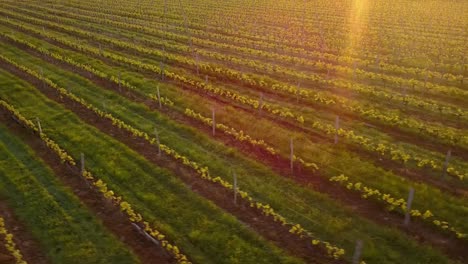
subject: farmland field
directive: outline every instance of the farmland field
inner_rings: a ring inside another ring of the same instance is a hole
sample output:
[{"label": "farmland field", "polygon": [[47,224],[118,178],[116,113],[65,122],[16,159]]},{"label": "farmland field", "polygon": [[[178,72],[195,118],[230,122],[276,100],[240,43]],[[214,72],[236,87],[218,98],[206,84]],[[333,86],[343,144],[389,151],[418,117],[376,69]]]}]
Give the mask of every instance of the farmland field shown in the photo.
[{"label": "farmland field", "polygon": [[62,264],[77,263],[214,263],[468,263],[468,2],[460,0],[229,0],[225,1],[205,0],[96,0],[0,0],[0,263]]}]

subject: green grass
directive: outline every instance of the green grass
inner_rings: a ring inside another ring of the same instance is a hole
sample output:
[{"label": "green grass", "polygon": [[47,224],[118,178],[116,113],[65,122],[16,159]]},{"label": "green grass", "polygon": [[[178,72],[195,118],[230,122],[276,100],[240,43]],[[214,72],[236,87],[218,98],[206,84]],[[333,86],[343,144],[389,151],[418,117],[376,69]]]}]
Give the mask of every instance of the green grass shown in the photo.
[{"label": "green grass", "polygon": [[139,263],[136,257],[113,235],[101,223],[78,199],[69,188],[62,185],[51,170],[39,160],[35,153],[18,138],[9,131],[0,123],[0,192],[7,198],[8,202],[20,221],[27,226],[33,237],[37,239],[43,251],[51,262],[59,264],[66,263],[109,263],[124,264]]},{"label": "green grass", "polygon": [[[380,131],[359,124],[354,122],[348,122],[348,124],[342,121],[342,127],[352,128],[356,131],[361,131],[362,129],[362,134],[366,135],[371,138],[377,138],[381,140],[385,140],[387,142],[392,142],[395,140],[393,138]],[[428,156],[437,161],[440,160],[440,163],[442,163],[444,158],[444,154],[433,152],[431,153],[419,147],[409,144],[404,144],[404,149],[412,153],[423,153],[423,156]],[[309,113],[315,118],[322,119],[325,117],[329,121],[334,119],[334,115],[327,113],[327,111],[323,112],[317,111],[313,111]],[[466,167],[466,165],[455,157],[453,157],[451,163],[460,166]],[[53,33],[66,38],[69,37],[62,33],[57,33]],[[131,78],[132,81],[145,82],[143,79],[135,80],[135,78]],[[138,57],[137,59],[147,60],[146,58]],[[128,80],[129,76],[121,75]],[[126,56],[125,53],[120,52],[121,55]],[[415,164],[411,164],[412,167],[415,167]],[[301,112],[306,109],[301,108]],[[466,186],[467,182],[462,183]],[[188,72],[186,73],[190,75],[192,73]],[[85,62],[88,63],[88,62],[85,58]],[[152,62],[157,63],[157,60]],[[177,97],[177,91],[176,96],[171,98]],[[440,173],[436,175],[439,176]]]},{"label": "green grass", "polygon": [[[330,108],[326,111],[318,111],[316,110],[310,111],[306,114],[310,117],[313,117],[315,119],[319,118],[323,120],[325,116],[328,122],[332,122],[335,116],[329,113]],[[156,65],[160,59],[160,58],[152,56],[144,56],[140,55],[137,59],[140,60],[154,63]],[[378,131],[374,131],[365,126],[360,126],[362,127],[356,128],[356,131],[362,130],[363,134],[369,135]],[[407,131],[405,132],[416,134],[414,135],[419,135],[418,129],[403,129]],[[371,107],[374,109],[381,108],[381,104],[378,102]],[[343,121],[342,124],[344,128],[347,125],[353,125],[352,121],[346,125],[347,121]],[[242,92],[245,93],[249,93],[252,95],[256,96],[256,92],[251,92],[248,90]],[[77,21],[72,24],[73,27],[79,26],[80,21]],[[120,37],[125,34],[122,30],[121,32],[118,32]],[[428,136],[427,140],[433,140],[433,136]],[[44,20],[44,15],[39,14],[38,16]],[[308,110],[303,108],[295,110],[306,111]],[[110,30],[110,32],[114,32],[111,34],[115,35],[115,30]],[[129,55],[120,52],[122,56]],[[294,103],[289,106],[294,108]],[[109,31],[109,27],[106,27],[106,31]],[[149,61],[149,57],[153,57],[153,59]],[[384,111],[388,111],[388,108],[384,108]],[[186,74],[193,74],[190,72],[186,72]],[[308,120],[312,120],[312,118],[306,118]],[[405,118],[405,116],[403,115],[400,117]],[[49,19],[46,16],[45,19]],[[93,43],[90,40],[89,43]],[[280,103],[284,105],[284,102]],[[68,21],[73,21],[72,19]],[[89,27],[84,27],[87,29]],[[83,28],[83,26],[80,27]]]},{"label": "green grass", "polygon": [[151,223],[164,233],[193,260],[198,263],[252,263],[255,259],[255,263],[301,263],[301,261],[287,255],[267,241],[261,238],[229,214],[222,211],[212,203],[195,194],[179,180],[167,170],[155,166],[121,143],[100,132],[95,128],[85,124],[75,115],[61,106],[47,99],[36,90],[18,79],[2,71],[0,79],[3,85],[11,87],[7,92],[0,92],[1,97],[11,103],[28,118],[40,117],[43,131],[67,150],[77,159],[80,152],[84,152],[88,169],[95,175],[107,183],[109,187],[126,200]]},{"label": "green grass", "polygon": [[[173,122],[155,113],[151,113],[143,106],[130,102],[115,94],[95,86],[87,80],[34,58],[16,49],[2,46],[6,54],[21,54],[23,64],[33,68],[40,64],[46,76],[65,87],[69,87],[75,93],[99,107],[105,97],[107,111],[140,129],[151,132],[154,122],[164,131],[161,135],[163,143],[167,143],[172,147],[196,160],[208,164],[216,174],[229,180],[229,167],[234,165],[238,172],[241,188],[251,193],[258,199],[271,205],[290,220],[299,223],[319,237],[344,247],[350,257],[354,247],[355,240],[359,238],[365,241],[364,259],[370,263],[390,263],[410,261],[414,263],[443,263],[451,262],[435,250],[418,244],[400,232],[386,227],[379,226],[355,215],[324,195],[314,192],[272,172],[266,167],[244,157],[234,149],[229,149],[196,131]],[[70,149],[77,149],[75,141],[81,140],[79,129],[73,129],[79,121],[70,121],[71,117],[63,109],[54,114],[50,112],[43,121],[46,131]],[[14,83],[21,83],[16,92],[2,95],[30,116],[38,115],[37,110],[46,111],[44,106],[36,105],[29,107],[27,101],[42,97],[21,80],[15,80]],[[140,190],[139,184],[147,186],[146,179],[131,177],[128,173],[117,170],[114,176],[119,177],[118,181],[122,184],[130,180],[134,181],[131,188]],[[119,157],[113,157],[91,163],[103,168],[106,164],[126,164],[119,161]],[[99,142],[93,142],[89,151],[94,159],[101,156],[106,147],[95,148]],[[180,217],[180,225],[192,218]],[[106,170],[96,171],[97,175],[106,174]],[[157,199],[154,195],[148,194],[147,198]],[[80,150],[76,150],[73,154],[78,155]],[[114,153],[119,153],[111,148]]]}]

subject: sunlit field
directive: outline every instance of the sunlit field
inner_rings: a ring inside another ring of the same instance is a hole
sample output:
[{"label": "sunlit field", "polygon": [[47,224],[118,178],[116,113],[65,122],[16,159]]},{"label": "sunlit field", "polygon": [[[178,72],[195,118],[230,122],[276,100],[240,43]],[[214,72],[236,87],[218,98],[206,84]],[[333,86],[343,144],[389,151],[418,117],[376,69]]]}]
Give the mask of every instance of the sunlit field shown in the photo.
[{"label": "sunlit field", "polygon": [[125,264],[142,263],[251,264],[292,263],[413,264],[468,263],[468,1],[454,0],[129,0],[0,0],[0,264]]}]

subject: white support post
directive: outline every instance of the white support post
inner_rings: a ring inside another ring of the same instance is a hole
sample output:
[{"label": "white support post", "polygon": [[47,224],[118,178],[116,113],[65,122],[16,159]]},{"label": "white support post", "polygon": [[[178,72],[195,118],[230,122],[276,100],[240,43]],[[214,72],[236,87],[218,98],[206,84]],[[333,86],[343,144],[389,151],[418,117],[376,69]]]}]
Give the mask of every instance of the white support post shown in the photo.
[{"label": "white support post", "polygon": [[42,129],[41,125],[40,120],[39,118],[36,118],[37,123],[39,132],[39,134],[42,134]]},{"label": "white support post", "polygon": [[164,80],[164,66],[162,60],[160,63],[160,77],[163,82]]},{"label": "white support post", "polygon": [[339,126],[339,116],[336,116],[335,125],[335,131],[336,129],[335,134],[334,143],[337,144],[338,142],[338,131],[340,127]]},{"label": "white support post", "polygon": [[41,74],[42,84],[43,88],[45,88],[44,72],[42,66],[40,69]]},{"label": "white support post", "polygon": [[414,188],[411,187],[409,191],[409,193],[407,203],[407,209],[405,214],[404,225],[407,226],[409,225],[410,221],[410,216],[411,208],[414,197]]},{"label": "white support post", "polygon": [[212,135],[215,136],[216,125],[215,114],[215,109],[213,106],[212,111]]},{"label": "white support post", "polygon": [[84,153],[82,153],[80,154],[81,160],[81,175],[83,175],[85,170],[85,160]]},{"label": "white support post", "polygon": [[360,262],[361,257],[362,253],[363,244],[362,240],[357,240],[356,243],[355,249],[352,261],[352,264],[359,264]]},{"label": "white support post", "polygon": [[157,85],[157,96],[160,110],[162,107],[161,99],[159,85]]},{"label": "white support post", "polygon": [[263,104],[263,93],[260,93],[259,104],[258,111],[260,114]]},{"label": "white support post", "polygon": [[290,165],[291,173],[293,173],[294,167],[294,148],[293,139],[291,136],[290,141]]}]

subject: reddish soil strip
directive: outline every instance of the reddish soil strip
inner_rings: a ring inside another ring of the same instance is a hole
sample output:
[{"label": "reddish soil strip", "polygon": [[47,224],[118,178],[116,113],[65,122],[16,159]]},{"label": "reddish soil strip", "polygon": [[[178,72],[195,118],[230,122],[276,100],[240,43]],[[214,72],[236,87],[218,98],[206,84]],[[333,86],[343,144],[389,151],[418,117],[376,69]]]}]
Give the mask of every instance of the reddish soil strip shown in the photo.
[{"label": "reddish soil strip", "polygon": [[[280,174],[289,176],[301,183],[319,192],[326,193],[334,199],[340,202],[346,207],[363,216],[381,225],[385,225],[398,228],[411,236],[420,243],[430,245],[439,248],[449,256],[454,259],[468,259],[467,243],[450,234],[443,234],[431,224],[420,221],[412,222],[410,228],[403,226],[403,216],[396,212],[388,212],[382,208],[382,204],[371,200],[362,199],[358,193],[352,192],[341,186],[330,182],[324,177],[312,173],[305,170],[300,170],[292,176],[289,167],[289,162],[278,157],[270,159],[263,153],[254,148],[250,148],[247,144],[240,144],[241,148],[250,156],[267,164]],[[130,147],[138,151],[151,160],[155,159],[155,151],[154,147],[148,146],[148,142],[138,139],[134,139],[129,133],[119,130],[112,126],[111,122],[101,118],[94,113],[74,103],[66,98],[59,98],[56,90],[50,87],[43,87],[42,82],[35,78],[22,72],[11,65],[4,65],[3,67],[19,77],[28,81],[50,98],[64,105],[79,115],[85,121],[125,143]],[[231,145],[235,145],[239,143],[224,134],[218,133],[219,138]],[[211,133],[209,127],[198,124],[198,129],[207,133]],[[222,193],[227,194],[223,188]],[[163,161],[163,166],[168,166]],[[206,181],[202,183],[206,186]],[[214,192],[210,189],[209,193]],[[286,245],[282,248],[288,248]],[[114,90],[118,90],[117,86]]]},{"label": "reddish soil strip", "polygon": [[[132,226],[130,221],[120,211],[118,207],[108,201],[98,192],[93,189],[90,189],[81,176],[78,168],[68,166],[61,163],[57,155],[49,149],[45,147],[42,141],[28,130],[21,127],[18,123],[14,122],[12,118],[2,110],[0,116],[0,122],[6,124],[11,131],[29,145],[42,160],[53,170],[55,174],[65,185],[70,186],[74,193],[87,207],[92,212],[93,212],[112,233],[132,250],[139,258],[142,263],[154,264],[176,263],[172,256],[167,253],[160,245],[156,245],[149,241]],[[35,260],[28,263],[46,263]]]},{"label": "reddish soil strip", "polygon": [[[452,153],[457,156],[463,158],[468,158],[468,152],[465,151],[456,147],[447,145],[441,149],[440,146],[445,144],[438,143],[434,145],[426,140],[420,140],[416,137],[407,135],[399,129],[391,126],[379,124],[374,124],[375,126],[380,128],[380,130],[384,130],[391,133],[396,139],[403,140],[419,145],[423,146],[434,151],[440,151],[445,153],[447,149],[452,149]],[[309,129],[304,128],[283,120],[279,121],[273,117],[266,117],[284,126],[310,134],[311,133],[322,138],[323,136]],[[57,46],[66,49],[70,49],[79,52],[80,51],[57,42],[26,31],[18,28],[16,28],[18,31],[29,34]],[[343,113],[339,110],[335,110],[343,117],[350,118],[354,120],[360,120],[366,123],[367,121],[353,114],[347,113]],[[315,109],[325,110],[325,106],[316,105],[304,102],[300,99],[299,103],[305,107],[312,107]],[[361,155],[364,152],[368,151],[361,149],[353,144],[349,144],[352,149],[357,149],[357,154]],[[275,98],[278,100],[284,100],[284,98],[274,93],[266,92],[271,98]],[[444,189],[458,194],[458,189],[453,183],[451,187]],[[220,101],[224,103],[231,104],[231,102],[213,96],[209,96],[216,101]],[[100,58],[107,63],[114,65],[118,64],[106,58]],[[182,85],[183,88],[199,93],[199,91],[194,91],[193,88]],[[249,109],[239,108],[248,112],[253,112]],[[375,157],[375,153],[370,153],[369,157]],[[414,173],[405,174],[408,176],[418,174],[413,172]],[[126,50],[122,48],[113,48],[119,50]],[[258,89],[258,87],[251,87],[254,89]],[[437,180],[433,180],[430,182],[437,182]],[[186,68],[183,65],[179,67]],[[424,179],[424,176],[419,178]],[[192,69],[188,68],[186,69],[190,70]],[[465,192],[466,195],[466,191],[461,191]]]},{"label": "reddish soil strip", "polygon": [[[416,135],[409,135],[403,129],[386,124],[381,124],[378,122],[371,120],[367,120],[363,117],[357,114],[342,111],[339,107],[318,105],[317,104],[300,100],[296,103],[296,99],[291,97],[291,95],[287,95],[289,99],[285,99],[282,95],[269,90],[266,91],[256,86],[247,84],[243,84],[244,86],[263,92],[265,96],[273,98],[277,101],[285,101],[305,107],[311,107],[314,109],[324,110],[325,109],[339,115],[344,120],[348,119],[357,120],[364,122],[372,122],[375,127],[379,129],[379,130],[391,135],[396,140],[409,142],[433,151],[444,153],[449,149],[452,149],[453,153],[462,158],[468,158],[468,151],[462,147],[457,146],[453,146],[443,142],[430,142],[426,139],[422,140]],[[194,69],[175,62],[170,64],[193,72]],[[225,82],[235,85],[239,85],[239,83],[233,80],[227,80],[219,76],[215,76],[219,81],[220,77],[224,83]],[[59,32],[68,33],[67,31],[60,29],[51,27],[46,25],[45,28],[50,28]],[[114,47],[113,49],[119,51],[128,51],[124,48]],[[20,31],[24,32],[23,30],[17,29]],[[29,35],[35,35],[34,33]]]},{"label": "reddish soil strip", "polygon": [[[42,88],[42,83],[33,77],[24,74],[9,65],[1,64],[1,66],[14,74],[36,86],[42,92],[50,98],[60,103],[77,114],[83,121],[97,128],[103,132],[117,139],[141,154],[148,160],[160,166],[165,167],[175,172],[191,189],[230,213],[246,224],[256,232],[275,243],[279,247],[293,255],[297,256],[305,260],[309,263],[339,263],[343,262],[330,259],[324,249],[313,246],[310,238],[300,238],[296,235],[289,233],[289,228],[284,226],[274,221],[271,217],[265,216],[257,210],[250,207],[249,203],[239,200],[236,206],[233,201],[234,193],[217,184],[208,182],[200,178],[192,171],[183,167],[180,163],[174,161],[166,156],[158,157],[156,148],[144,140],[139,138],[134,138],[128,131],[121,130],[112,125],[111,121],[101,118],[93,112],[71,101],[67,98],[59,98],[56,90],[49,87]],[[80,192],[88,190],[82,186],[84,189],[76,194],[86,203],[100,201],[101,197],[94,197],[90,199],[88,195],[84,195]],[[63,180],[69,185],[78,184],[83,185],[78,176],[69,179],[68,177]],[[39,155],[49,160],[51,155]],[[76,168],[68,168],[68,171],[72,170],[76,174]],[[97,213],[103,211],[102,204]],[[53,169],[63,169],[62,167]],[[106,212],[106,216],[111,215]]]},{"label": "reddish soil strip", "polygon": [[[5,224],[8,232],[12,234],[15,243],[18,250],[20,250],[24,260],[31,264],[45,264],[50,262],[47,259],[38,242],[32,236],[28,230],[23,224],[22,222],[18,220],[14,213],[8,205],[7,200],[4,200],[4,197],[0,197],[0,207],[1,217],[5,220]],[[0,237],[0,263],[16,263],[16,261],[10,252],[6,251],[6,248],[3,246],[4,242],[4,237]],[[0,119],[0,122],[4,123],[2,119]],[[7,252],[3,252],[2,248],[3,249]]]},{"label": "reddish soil strip", "polygon": [[[387,159],[382,159],[376,158],[375,153],[368,152],[352,144],[341,142],[340,145],[344,145],[348,149],[359,155],[371,160],[377,165],[391,170],[395,173],[399,174],[416,181],[416,182],[429,183],[439,188],[456,196],[468,197],[468,190],[464,187],[460,187],[457,183],[458,179],[452,179],[449,181],[436,177],[424,175],[425,174],[424,169],[418,171],[417,169],[402,169],[402,165],[398,162]],[[30,53],[51,63],[78,73],[85,78],[89,79],[98,85],[102,86],[115,91],[114,84],[108,81],[92,75],[85,71],[78,68],[46,56],[39,53],[23,45],[8,41],[12,44],[24,49]],[[305,133],[313,134],[315,142],[329,142],[331,137],[327,137],[315,132],[306,130],[302,127],[298,127],[282,120],[275,119],[268,116],[266,117],[273,121],[279,123],[283,126],[294,129],[298,129]],[[154,106],[149,99],[141,99],[141,96],[123,87],[118,89],[124,90],[124,95],[129,98],[136,101],[143,102],[148,105]],[[179,121],[186,120],[188,119],[186,117],[174,115],[169,111],[165,111],[166,114]],[[229,103],[212,96],[213,100],[221,105]],[[248,113],[253,113],[249,109],[237,108]],[[116,64],[104,58],[103,60],[111,64]],[[192,126],[199,126],[199,124],[192,124]],[[192,91],[192,89],[188,87],[183,87],[186,88]],[[191,120],[187,120],[186,122],[191,122]]]},{"label": "reddish soil strip", "polygon": [[[423,183],[429,183],[444,191],[460,197],[468,197],[468,189],[461,187],[457,184],[458,179],[453,179],[449,181],[431,176],[425,175],[424,171],[419,171],[415,169],[402,169],[402,165],[398,162],[387,159],[379,159],[374,153],[366,151],[352,144],[341,142],[340,145],[344,145],[348,149],[365,158],[374,162],[377,166],[381,166],[415,181]],[[35,56],[43,59],[53,64],[76,73],[92,81],[96,84],[116,92],[115,84],[106,80],[95,76],[79,68],[44,55],[26,46],[4,39],[5,41],[25,50]],[[314,142],[329,142],[332,137],[326,137],[316,132],[312,132],[300,127],[292,126],[290,123],[267,116],[272,121],[278,123],[283,126],[294,129],[298,129],[305,133],[311,134],[314,138]],[[143,103],[152,108],[155,108],[155,103],[150,100],[143,98],[136,93],[123,87],[118,89],[123,95],[132,100]],[[200,124],[180,114],[165,110],[164,113],[174,119],[180,122],[189,123],[194,126],[199,128]],[[215,97],[209,97],[221,108],[226,102]],[[250,113],[254,113],[250,110],[234,106],[237,109]],[[110,64],[116,64],[104,58],[103,60]],[[67,48],[60,44],[55,44],[63,48]],[[188,87],[184,87],[191,91],[197,93]],[[264,154],[269,155],[266,151]]]},{"label": "reddish soil strip", "polygon": [[11,254],[6,248],[4,244],[4,239],[1,235],[0,237],[0,263],[7,264],[16,264],[15,259]]},{"label": "reddish soil strip", "polygon": [[15,259],[11,254],[5,247],[3,243],[3,238],[0,237],[0,263],[5,264],[14,264],[16,263]]}]

